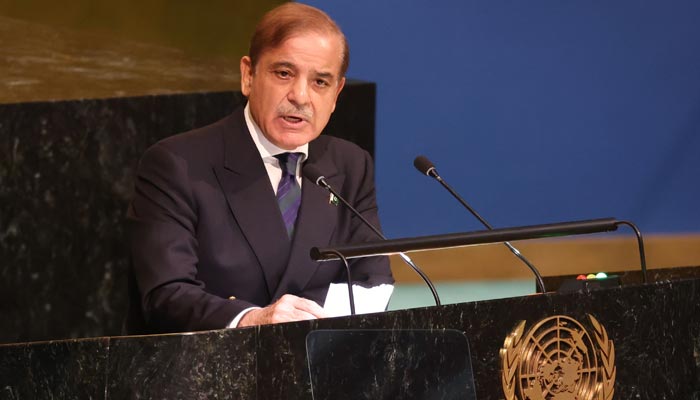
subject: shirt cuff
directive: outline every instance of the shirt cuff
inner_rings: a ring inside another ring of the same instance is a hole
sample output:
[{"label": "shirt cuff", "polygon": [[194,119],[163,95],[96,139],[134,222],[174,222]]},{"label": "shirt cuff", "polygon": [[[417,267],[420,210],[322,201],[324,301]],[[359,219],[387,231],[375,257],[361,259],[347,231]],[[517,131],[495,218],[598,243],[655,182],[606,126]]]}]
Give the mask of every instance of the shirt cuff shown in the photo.
[{"label": "shirt cuff", "polygon": [[249,307],[240,312],[228,325],[227,328],[237,328],[240,321],[245,314],[252,310],[256,309],[260,309],[260,307]]}]

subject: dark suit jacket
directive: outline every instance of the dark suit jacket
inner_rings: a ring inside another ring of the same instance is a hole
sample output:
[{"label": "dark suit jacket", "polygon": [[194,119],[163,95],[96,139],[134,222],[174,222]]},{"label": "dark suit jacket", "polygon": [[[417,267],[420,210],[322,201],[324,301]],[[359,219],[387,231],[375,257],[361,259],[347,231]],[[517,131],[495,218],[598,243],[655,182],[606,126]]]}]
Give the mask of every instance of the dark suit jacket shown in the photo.
[{"label": "dark suit jacket", "polygon": [[[338,262],[317,263],[311,260],[309,254],[310,247],[375,240],[375,235],[341,206],[330,204],[328,191],[303,178],[302,199],[293,241],[288,238],[275,196],[261,158],[249,133],[240,107],[231,115],[209,126],[165,139],[148,149],[141,160],[136,181],[134,198],[128,212],[132,264],[130,313],[127,324],[129,333],[167,332],[225,328],[239,312],[250,306],[266,306],[287,293],[314,300],[322,305],[330,283],[344,280],[344,266]],[[368,153],[352,143],[336,138],[323,135],[310,143],[307,163],[315,164],[331,184],[372,223],[378,224],[372,161]],[[387,258],[359,259],[351,264],[353,281],[362,281],[370,285],[393,282]]]}]

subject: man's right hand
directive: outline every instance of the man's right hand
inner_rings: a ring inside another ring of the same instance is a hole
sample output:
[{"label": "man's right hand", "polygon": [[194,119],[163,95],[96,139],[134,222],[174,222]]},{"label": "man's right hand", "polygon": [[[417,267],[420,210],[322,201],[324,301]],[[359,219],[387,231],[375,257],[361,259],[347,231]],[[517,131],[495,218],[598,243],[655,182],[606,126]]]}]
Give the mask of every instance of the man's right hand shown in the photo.
[{"label": "man's right hand", "polygon": [[242,327],[295,321],[322,318],[330,316],[314,301],[288,294],[283,296],[276,302],[266,307],[249,311],[242,317],[237,326]]}]

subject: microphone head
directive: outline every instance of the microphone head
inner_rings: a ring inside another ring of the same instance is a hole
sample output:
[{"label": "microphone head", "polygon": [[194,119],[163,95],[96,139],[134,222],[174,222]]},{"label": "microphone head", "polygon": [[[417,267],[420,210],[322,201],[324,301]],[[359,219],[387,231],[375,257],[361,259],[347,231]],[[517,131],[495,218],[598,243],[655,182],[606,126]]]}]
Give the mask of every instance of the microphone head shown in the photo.
[{"label": "microphone head", "polygon": [[437,176],[437,173],[435,167],[431,161],[426,157],[422,155],[418,155],[414,160],[414,167],[421,173],[430,176]]},{"label": "microphone head", "polygon": [[302,171],[303,176],[315,183],[316,185],[320,185],[325,178],[319,169],[315,165],[311,164],[304,164]]}]

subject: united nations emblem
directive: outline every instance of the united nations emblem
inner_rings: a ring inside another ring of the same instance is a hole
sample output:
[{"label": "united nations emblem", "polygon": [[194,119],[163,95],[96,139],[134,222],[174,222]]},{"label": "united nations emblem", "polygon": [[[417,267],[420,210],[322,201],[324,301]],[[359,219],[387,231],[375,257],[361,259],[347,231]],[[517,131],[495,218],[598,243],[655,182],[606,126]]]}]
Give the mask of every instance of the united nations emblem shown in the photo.
[{"label": "united nations emblem", "polygon": [[506,400],[609,400],[613,399],[615,376],[616,372],[614,346],[605,329],[593,316],[589,314],[592,335],[575,319],[565,316],[555,316],[541,320],[523,335],[527,321],[521,321],[505,340],[503,347],[500,351],[502,366],[502,384]]}]

